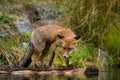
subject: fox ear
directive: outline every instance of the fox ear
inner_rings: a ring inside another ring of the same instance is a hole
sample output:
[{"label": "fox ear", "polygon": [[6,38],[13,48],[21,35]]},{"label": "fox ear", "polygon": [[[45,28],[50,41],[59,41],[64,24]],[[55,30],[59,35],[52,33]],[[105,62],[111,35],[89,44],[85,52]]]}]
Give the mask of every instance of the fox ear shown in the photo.
[{"label": "fox ear", "polygon": [[65,37],[62,35],[58,34],[57,36],[59,39],[63,39]]},{"label": "fox ear", "polygon": [[73,38],[77,40],[80,39],[81,36],[79,35],[78,35]]}]

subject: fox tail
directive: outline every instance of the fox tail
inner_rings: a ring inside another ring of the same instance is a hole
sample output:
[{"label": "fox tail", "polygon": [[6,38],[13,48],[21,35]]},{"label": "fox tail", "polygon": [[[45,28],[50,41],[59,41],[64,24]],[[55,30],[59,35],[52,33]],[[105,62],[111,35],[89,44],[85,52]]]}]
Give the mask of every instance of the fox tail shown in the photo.
[{"label": "fox tail", "polygon": [[34,52],[34,46],[32,42],[30,41],[28,45],[27,51],[26,52],[22,59],[21,59],[19,63],[19,67],[28,67],[31,62],[31,57]]}]

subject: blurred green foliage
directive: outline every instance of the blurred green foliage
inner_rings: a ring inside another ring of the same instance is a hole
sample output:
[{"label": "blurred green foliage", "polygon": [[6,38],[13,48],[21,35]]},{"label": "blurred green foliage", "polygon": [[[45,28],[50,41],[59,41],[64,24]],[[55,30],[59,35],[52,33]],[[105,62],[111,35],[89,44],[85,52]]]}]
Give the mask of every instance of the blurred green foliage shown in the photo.
[{"label": "blurred green foliage", "polygon": [[[119,0],[106,0],[108,1],[102,0],[51,0],[55,2],[54,5],[58,8],[62,9],[64,14],[62,16],[60,19],[58,19],[61,24],[68,27],[72,29],[75,33],[83,35],[82,36],[82,41],[84,41],[86,43],[87,49],[82,52],[80,52],[83,59],[91,58],[91,59],[95,61],[95,57],[94,59],[92,59],[93,56],[94,58],[96,54],[97,56],[97,50],[100,48],[105,51],[108,51],[110,55],[111,57],[112,55],[113,60],[110,59],[110,61],[114,61],[115,64],[120,64],[120,59],[119,61],[120,55],[120,35],[120,27],[119,29],[120,23],[120,4]],[[90,45],[92,46],[89,46]]]},{"label": "blurred green foliage", "polygon": [[9,16],[4,15],[0,15],[0,23],[4,23],[9,24],[13,23],[13,19],[8,17]]}]

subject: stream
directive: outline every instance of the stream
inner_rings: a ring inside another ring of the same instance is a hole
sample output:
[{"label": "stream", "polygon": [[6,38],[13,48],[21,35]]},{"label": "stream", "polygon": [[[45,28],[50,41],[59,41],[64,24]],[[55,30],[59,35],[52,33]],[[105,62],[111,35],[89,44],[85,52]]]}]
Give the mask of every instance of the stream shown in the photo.
[{"label": "stream", "polygon": [[120,69],[111,69],[113,70],[105,71],[101,71],[100,70],[99,75],[87,75],[81,74],[81,76],[77,76],[75,75],[71,76],[59,75],[55,75],[51,74],[47,75],[48,74],[44,75],[38,74],[26,75],[28,74],[24,75],[20,75],[8,74],[0,74],[0,80],[120,80],[120,75],[119,77],[120,73]]}]

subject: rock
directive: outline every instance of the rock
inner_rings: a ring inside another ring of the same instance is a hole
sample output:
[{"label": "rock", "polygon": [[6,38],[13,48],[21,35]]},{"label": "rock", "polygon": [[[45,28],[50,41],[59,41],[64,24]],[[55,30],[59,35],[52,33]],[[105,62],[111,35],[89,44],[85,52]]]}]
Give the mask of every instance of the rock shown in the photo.
[{"label": "rock", "polygon": [[41,7],[37,8],[37,9],[41,16],[41,23],[46,24],[51,24],[56,23],[56,18],[62,15],[63,14],[62,10],[58,10],[53,7],[49,6],[45,6]]},{"label": "rock", "polygon": [[22,34],[26,32],[31,32],[33,28],[32,24],[27,20],[22,20],[24,21],[17,21],[13,23],[16,25],[16,26],[19,33]]},{"label": "rock", "polygon": [[4,37],[8,35],[8,33],[4,32],[5,33],[0,33],[0,37]]},{"label": "rock", "polygon": [[24,42],[18,45],[19,50],[20,49],[27,48],[28,45],[29,44]]},{"label": "rock", "polygon": [[84,74],[89,75],[98,75],[99,70],[96,68],[86,68],[85,72],[84,73]]},{"label": "rock", "polygon": [[42,21],[40,21],[44,24],[51,24],[55,23],[55,20],[49,19],[45,19]]}]

